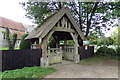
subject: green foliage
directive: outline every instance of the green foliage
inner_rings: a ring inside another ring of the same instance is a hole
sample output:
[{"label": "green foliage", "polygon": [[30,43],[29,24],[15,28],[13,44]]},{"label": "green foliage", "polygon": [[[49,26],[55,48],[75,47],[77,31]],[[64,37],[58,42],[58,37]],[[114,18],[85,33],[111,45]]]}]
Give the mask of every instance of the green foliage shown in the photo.
[{"label": "green foliage", "polygon": [[23,34],[20,44],[20,49],[30,49],[31,45],[31,40],[25,40],[25,38],[30,34]]},{"label": "green foliage", "polygon": [[31,19],[34,19],[36,24],[38,24],[38,28],[43,22],[44,20],[45,22],[46,17],[47,17],[58,11],[61,7],[65,7],[65,6],[69,7],[69,8],[72,13],[71,13],[73,17],[77,20],[76,23],[77,21],[80,25],[81,30],[82,28],[82,31],[86,32],[86,36],[88,35],[87,33],[89,33],[91,31],[95,33],[96,32],[98,32],[98,34],[101,34],[103,29],[103,28],[107,30],[108,28],[107,29],[108,24],[110,26],[114,26],[113,21],[114,23],[114,19],[118,16],[119,16],[119,10],[120,2],[104,2],[106,1],[100,2],[81,2],[77,1],[75,2],[25,2],[21,3],[23,7],[26,11],[27,12],[26,16]]},{"label": "green foliage", "polygon": [[[9,50],[9,48],[0,48],[0,50]],[[14,48],[15,50],[19,50],[19,48]]]},{"label": "green foliage", "polygon": [[97,40],[97,44],[100,45],[113,45],[114,41],[111,37],[103,37],[105,36],[101,37],[101,38]]},{"label": "green foliage", "polygon": [[120,55],[120,48],[119,46],[116,50],[116,53],[119,57]]},{"label": "green foliage", "polygon": [[97,45],[98,43],[98,38],[100,41],[99,37],[101,37],[101,39],[104,35],[104,33],[102,33],[91,31],[89,36],[88,37],[88,38],[91,43],[89,44]]},{"label": "green foliage", "polygon": [[106,60],[118,60],[118,57],[116,56],[95,56],[95,57],[84,59],[83,59],[78,63],[84,65],[89,65],[98,64]]},{"label": "green foliage", "polygon": [[103,61],[104,60],[103,57],[93,57],[91,58],[83,59],[78,63],[84,65],[88,65],[97,64]]},{"label": "green foliage", "polygon": [[74,45],[74,41],[72,40],[68,40],[67,43],[69,45]]},{"label": "green foliage", "polygon": [[50,67],[43,68],[39,67],[25,67],[25,68],[13,70],[4,71],[2,74],[2,76],[3,80],[9,80],[7,79],[16,80],[27,80],[25,79],[30,80],[38,80],[38,79],[47,75],[51,73],[56,71],[54,68]]},{"label": "green foliage", "polygon": [[6,33],[6,31],[2,31],[2,33]]},{"label": "green foliage", "polygon": [[10,34],[10,32],[8,28],[6,28],[6,38],[8,42],[9,51],[10,50],[14,50],[15,44],[17,40],[17,34],[16,33]]},{"label": "green foliage", "polygon": [[60,41],[60,45],[63,45],[64,43],[64,41]]},{"label": "green foliage", "polygon": [[114,49],[106,47],[101,47],[97,50],[96,55],[103,56],[117,56],[116,51]]},{"label": "green foliage", "polygon": [[7,48],[0,48],[0,50],[10,50]]},{"label": "green foliage", "polygon": [[120,36],[119,31],[120,33],[119,27],[117,26],[115,31],[112,33],[110,37],[112,37],[110,38],[114,40],[114,45],[120,45],[119,36]]}]

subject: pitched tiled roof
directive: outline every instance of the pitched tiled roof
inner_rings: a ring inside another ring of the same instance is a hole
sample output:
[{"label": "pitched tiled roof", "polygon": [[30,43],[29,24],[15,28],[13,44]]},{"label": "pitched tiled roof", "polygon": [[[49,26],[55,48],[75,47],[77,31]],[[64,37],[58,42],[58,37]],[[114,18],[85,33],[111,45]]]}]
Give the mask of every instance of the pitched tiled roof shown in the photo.
[{"label": "pitched tiled roof", "polygon": [[17,30],[24,31],[25,31],[25,29],[23,25],[21,24],[23,23],[16,22],[12,20],[6,18],[0,17],[0,27],[6,27]]},{"label": "pitched tiled roof", "polygon": [[25,32],[25,28],[22,23],[11,20],[6,18],[0,17],[0,27],[7,28],[7,26],[10,30],[11,28],[12,33],[16,33],[17,31],[17,35],[18,37],[16,38],[21,39],[22,37],[22,36]]},{"label": "pitched tiled roof", "polygon": [[14,30],[11,30],[12,33],[16,33],[17,35],[17,39],[21,39],[23,34],[25,34],[25,32],[18,31]]}]

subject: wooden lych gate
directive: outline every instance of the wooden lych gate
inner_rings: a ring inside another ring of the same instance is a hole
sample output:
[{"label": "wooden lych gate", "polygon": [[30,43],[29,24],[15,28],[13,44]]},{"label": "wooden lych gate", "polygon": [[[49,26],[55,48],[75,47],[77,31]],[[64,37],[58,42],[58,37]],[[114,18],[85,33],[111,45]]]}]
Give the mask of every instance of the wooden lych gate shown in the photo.
[{"label": "wooden lych gate", "polygon": [[[61,9],[57,12],[46,19],[44,23],[41,25],[39,29],[30,33],[26,39],[31,39],[33,43],[33,45],[37,47],[38,48],[42,48],[42,55],[41,62],[41,66],[48,66],[49,64],[58,63],[62,62],[62,59],[65,59],[73,61],[76,63],[80,62],[79,61],[78,47],[79,47],[78,41],[78,37],[82,37],[80,38],[84,40],[85,38],[85,37],[80,29],[78,24],[76,23],[74,19],[71,15],[68,8],[63,8]],[[55,42],[54,41],[55,46],[53,47],[52,47],[48,45],[50,40],[51,36],[54,38]],[[69,40],[73,40],[74,44],[72,45],[68,45],[67,42]],[[63,43],[61,46],[60,41],[64,41],[64,45]]]}]

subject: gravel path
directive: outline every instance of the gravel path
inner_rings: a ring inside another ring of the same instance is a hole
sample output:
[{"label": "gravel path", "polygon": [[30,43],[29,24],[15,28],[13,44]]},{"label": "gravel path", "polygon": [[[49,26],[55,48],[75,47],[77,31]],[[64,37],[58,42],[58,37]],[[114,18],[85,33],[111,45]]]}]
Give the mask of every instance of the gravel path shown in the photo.
[{"label": "gravel path", "polygon": [[118,78],[118,62],[116,61],[105,61],[98,64],[90,65],[85,66],[87,65],[75,64],[73,62],[67,61],[63,61],[63,62],[62,64],[58,64],[51,66],[54,67],[56,70],[57,68],[57,71],[45,77],[46,78]]}]

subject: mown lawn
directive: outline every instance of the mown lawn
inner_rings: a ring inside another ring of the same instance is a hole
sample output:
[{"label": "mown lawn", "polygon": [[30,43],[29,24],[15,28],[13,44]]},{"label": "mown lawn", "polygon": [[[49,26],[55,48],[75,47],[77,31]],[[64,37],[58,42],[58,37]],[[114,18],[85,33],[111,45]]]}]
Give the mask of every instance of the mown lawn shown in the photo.
[{"label": "mown lawn", "polygon": [[95,57],[90,58],[79,60],[81,61],[77,64],[88,65],[97,64],[103,61],[108,60],[118,60],[118,56],[97,56]]},{"label": "mown lawn", "polygon": [[8,50],[8,48],[0,48],[0,50]]},{"label": "mown lawn", "polygon": [[[8,48],[0,48],[0,50],[8,50]],[[18,50],[20,48],[15,48],[15,50]]]},{"label": "mown lawn", "polygon": [[2,74],[2,80],[37,80],[49,74],[51,74],[51,73],[56,71],[54,68],[50,67],[44,67],[46,68],[38,67],[25,67],[25,68],[13,70],[3,71],[5,72],[0,73],[1,76]]}]

